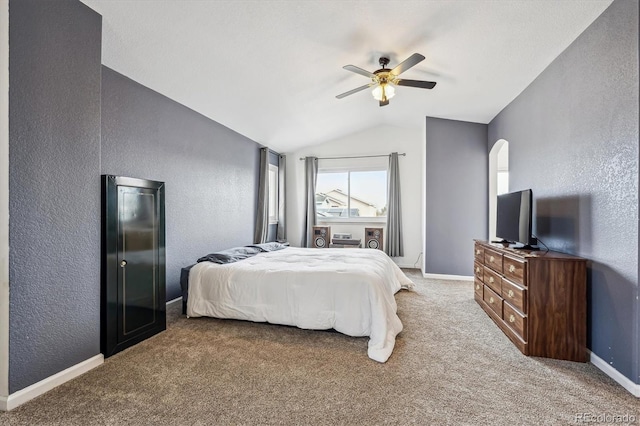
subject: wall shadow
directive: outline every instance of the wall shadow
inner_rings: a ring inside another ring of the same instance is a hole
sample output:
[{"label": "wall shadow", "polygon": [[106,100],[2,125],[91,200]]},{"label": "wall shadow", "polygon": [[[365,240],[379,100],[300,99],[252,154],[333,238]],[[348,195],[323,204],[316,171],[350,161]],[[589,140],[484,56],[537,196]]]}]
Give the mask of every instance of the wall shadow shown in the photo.
[{"label": "wall shadow", "polygon": [[637,382],[639,372],[638,355],[633,345],[638,345],[637,331],[634,327],[638,320],[634,306],[638,293],[638,284],[604,263],[588,259],[593,246],[592,237],[592,196],[585,194],[558,197],[534,198],[534,226],[533,233],[552,250],[587,257],[587,347],[596,355],[625,376]]},{"label": "wall shadow", "polygon": [[638,287],[636,283],[620,274],[605,264],[593,261],[588,261],[587,269],[587,346],[595,354],[632,381],[638,384],[638,356],[633,345],[638,345],[636,327],[638,320],[635,311],[635,303],[638,296]]},{"label": "wall shadow", "polygon": [[589,194],[560,197],[534,198],[534,206],[533,233],[546,245],[552,250],[579,255],[581,246],[589,246],[591,239],[591,198]]}]

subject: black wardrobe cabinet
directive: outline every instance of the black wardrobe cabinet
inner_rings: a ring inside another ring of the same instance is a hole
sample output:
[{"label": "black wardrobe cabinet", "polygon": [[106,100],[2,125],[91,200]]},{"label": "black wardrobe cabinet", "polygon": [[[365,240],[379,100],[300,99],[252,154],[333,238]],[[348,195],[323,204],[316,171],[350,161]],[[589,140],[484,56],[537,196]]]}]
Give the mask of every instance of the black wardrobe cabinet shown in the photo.
[{"label": "black wardrobe cabinet", "polygon": [[106,358],[166,329],[165,270],[165,188],[163,182],[108,175],[102,175],[102,250],[101,273],[102,290],[101,323],[101,350]]}]

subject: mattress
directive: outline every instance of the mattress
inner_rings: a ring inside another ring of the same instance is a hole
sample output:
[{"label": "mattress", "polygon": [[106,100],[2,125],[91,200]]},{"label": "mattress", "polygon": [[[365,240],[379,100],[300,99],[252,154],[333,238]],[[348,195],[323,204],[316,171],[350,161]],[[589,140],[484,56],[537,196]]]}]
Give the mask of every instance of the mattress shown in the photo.
[{"label": "mattress", "polygon": [[412,289],[414,285],[391,259],[383,251],[368,249],[315,249],[290,247],[282,250],[263,253],[231,264],[219,264],[205,261],[192,266],[189,272],[186,312],[189,317],[202,316],[262,322],[294,326],[305,329],[332,329],[350,336],[369,336],[368,353],[370,358],[379,362],[386,362],[394,348],[396,335],[402,331],[403,326],[397,314],[397,307],[394,294],[402,289]]}]

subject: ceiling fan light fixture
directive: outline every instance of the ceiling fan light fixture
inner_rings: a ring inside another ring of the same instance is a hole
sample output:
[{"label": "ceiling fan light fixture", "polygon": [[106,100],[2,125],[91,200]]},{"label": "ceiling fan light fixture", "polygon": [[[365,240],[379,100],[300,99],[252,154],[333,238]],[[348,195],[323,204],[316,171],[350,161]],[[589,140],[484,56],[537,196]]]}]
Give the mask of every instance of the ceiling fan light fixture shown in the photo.
[{"label": "ceiling fan light fixture", "polygon": [[382,68],[372,72],[363,69],[352,65],[344,65],[344,69],[366,77],[370,79],[370,83],[351,90],[336,96],[337,100],[345,97],[373,87],[372,94],[375,100],[379,101],[381,107],[389,104],[389,99],[395,95],[395,86],[402,86],[426,89],[432,89],[436,86],[436,82],[418,80],[400,79],[399,75],[411,68],[426,58],[422,54],[415,53],[392,69],[386,68],[389,63],[389,58],[385,57],[381,57],[379,61]]},{"label": "ceiling fan light fixture", "polygon": [[388,82],[385,86],[385,91],[387,99],[388,99],[392,98],[395,94],[395,89],[393,85],[389,83]]},{"label": "ceiling fan light fixture", "polygon": [[379,101],[387,100],[391,98],[395,95],[395,89],[392,84],[386,83],[382,83],[373,88],[372,94],[375,99]]}]

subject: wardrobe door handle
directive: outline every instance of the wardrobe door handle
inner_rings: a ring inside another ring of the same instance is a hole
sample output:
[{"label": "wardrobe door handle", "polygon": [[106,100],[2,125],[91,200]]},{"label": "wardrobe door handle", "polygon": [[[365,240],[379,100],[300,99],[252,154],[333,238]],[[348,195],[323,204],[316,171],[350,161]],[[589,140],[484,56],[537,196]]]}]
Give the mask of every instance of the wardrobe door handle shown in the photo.
[{"label": "wardrobe door handle", "polygon": [[126,260],[122,260],[120,263],[120,267],[123,268],[127,265],[127,261]]}]

